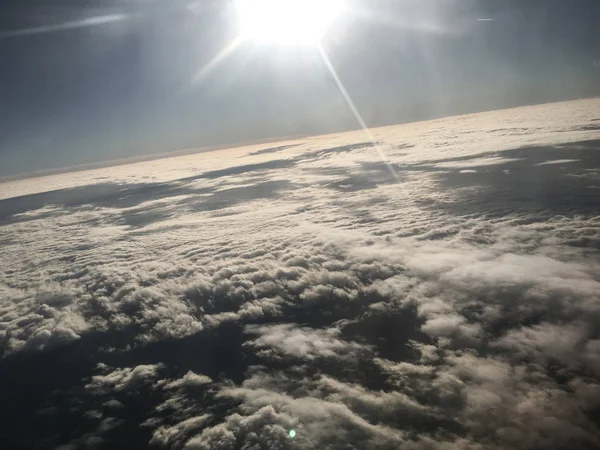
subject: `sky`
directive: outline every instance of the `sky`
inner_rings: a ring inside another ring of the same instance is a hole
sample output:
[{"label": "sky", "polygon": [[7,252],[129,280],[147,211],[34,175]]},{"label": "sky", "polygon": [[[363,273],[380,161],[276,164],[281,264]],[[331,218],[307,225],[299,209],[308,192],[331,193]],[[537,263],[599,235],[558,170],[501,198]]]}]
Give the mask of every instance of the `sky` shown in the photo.
[{"label": "sky", "polygon": [[[358,125],[315,47],[278,47],[243,43],[202,77],[197,74],[239,34],[231,1],[88,0],[28,1],[2,0],[0,28],[0,176],[202,146],[225,145],[276,137],[308,135],[356,129]],[[493,0],[348,0],[346,12],[331,28],[322,43],[347,90],[369,127],[520,105],[600,95],[600,30],[597,26],[600,6],[596,0]]]}]

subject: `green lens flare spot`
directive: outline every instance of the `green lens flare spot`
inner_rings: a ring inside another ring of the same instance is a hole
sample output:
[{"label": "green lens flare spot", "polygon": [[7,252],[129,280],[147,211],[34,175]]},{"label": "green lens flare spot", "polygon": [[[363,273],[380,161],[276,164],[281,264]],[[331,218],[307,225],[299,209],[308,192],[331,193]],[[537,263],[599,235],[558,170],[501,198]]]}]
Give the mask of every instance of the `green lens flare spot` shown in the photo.
[{"label": "green lens flare spot", "polygon": [[289,436],[293,439],[296,435],[296,431],[292,429],[292,430],[289,431]]}]

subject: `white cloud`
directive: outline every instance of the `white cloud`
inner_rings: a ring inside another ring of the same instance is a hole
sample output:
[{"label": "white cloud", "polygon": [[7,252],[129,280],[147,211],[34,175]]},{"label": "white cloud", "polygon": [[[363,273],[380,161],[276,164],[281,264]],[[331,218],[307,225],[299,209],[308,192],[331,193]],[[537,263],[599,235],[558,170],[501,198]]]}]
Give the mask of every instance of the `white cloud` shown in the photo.
[{"label": "white cloud", "polygon": [[162,386],[166,390],[183,388],[188,387],[197,387],[206,385],[212,383],[212,379],[204,375],[200,375],[195,373],[189,370],[182,378],[171,381],[164,380],[160,380],[157,384]]},{"label": "white cloud", "polygon": [[140,365],[130,368],[123,368],[113,369],[103,365],[99,368],[107,373],[92,376],[91,381],[85,385],[85,388],[95,393],[105,393],[125,391],[138,387],[145,384],[150,384],[159,376],[159,372],[165,367],[161,364],[155,365]]},{"label": "white cloud", "polygon": [[341,330],[334,328],[323,330],[314,329],[303,327],[296,327],[293,323],[268,326],[247,326],[246,331],[250,334],[259,336],[248,344],[260,351],[261,347],[270,351],[276,350],[284,355],[308,359],[321,358],[352,358],[358,352],[365,351],[366,347],[357,343],[345,341],[339,338]]},{"label": "white cloud", "polygon": [[185,440],[186,436],[204,427],[210,416],[206,415],[203,415],[185,420],[171,427],[159,426],[154,432],[149,444],[165,446],[180,446]]}]

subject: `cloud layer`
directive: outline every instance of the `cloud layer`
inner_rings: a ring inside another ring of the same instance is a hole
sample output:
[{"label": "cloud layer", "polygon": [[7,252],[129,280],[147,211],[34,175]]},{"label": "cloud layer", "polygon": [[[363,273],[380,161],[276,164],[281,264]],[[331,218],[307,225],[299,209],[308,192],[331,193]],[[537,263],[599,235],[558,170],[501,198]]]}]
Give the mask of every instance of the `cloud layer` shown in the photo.
[{"label": "cloud layer", "polygon": [[11,442],[31,447],[110,448],[126,441],[131,448],[242,449],[537,449],[596,448],[600,443],[600,257],[600,158],[599,101],[589,100],[473,115],[373,130],[397,177],[359,132],[281,144],[188,156],[4,184],[0,209],[0,351],[1,434]]}]

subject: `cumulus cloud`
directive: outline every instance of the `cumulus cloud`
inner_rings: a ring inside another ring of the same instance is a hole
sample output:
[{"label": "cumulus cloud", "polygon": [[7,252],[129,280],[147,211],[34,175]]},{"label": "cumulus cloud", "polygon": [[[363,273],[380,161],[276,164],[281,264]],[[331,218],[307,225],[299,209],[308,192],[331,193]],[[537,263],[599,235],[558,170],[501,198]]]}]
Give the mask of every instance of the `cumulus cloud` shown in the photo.
[{"label": "cumulus cloud", "polygon": [[[563,387],[548,373],[539,367],[523,365],[513,365],[501,360],[478,357],[474,355],[463,355],[449,357],[449,373],[457,377],[461,382],[460,390],[465,402],[460,418],[470,431],[483,439],[490,440],[500,447],[527,448],[563,448],[571,442],[579,442],[583,448],[594,446],[600,436],[596,426],[589,416],[590,410],[574,395]],[[594,381],[588,388],[598,390],[598,384]],[[575,385],[580,383],[575,376],[571,382]]]},{"label": "cumulus cloud", "polygon": [[215,448],[226,449],[235,448],[237,442],[242,441],[247,448],[288,448],[290,444],[289,429],[295,429],[298,437],[294,444],[301,448],[312,448],[316,445],[322,445],[328,448],[336,448],[336,441],[341,446],[353,441],[364,446],[384,444],[389,446],[402,443],[401,433],[385,427],[371,424],[352,412],[349,408],[342,404],[318,400],[314,398],[295,399],[285,395],[259,391],[249,392],[237,391],[227,391],[223,394],[246,400],[245,413],[233,413],[221,424],[204,430],[200,435],[189,440],[184,448],[191,449],[204,449]]},{"label": "cumulus cloud", "polygon": [[188,387],[194,387],[203,386],[212,382],[211,378],[204,375],[195,374],[194,372],[189,371],[181,378],[173,381],[161,380],[156,384],[162,385],[163,389],[167,390]]},{"label": "cumulus cloud", "polygon": [[300,327],[290,324],[282,324],[269,326],[247,326],[246,332],[259,336],[248,344],[260,351],[261,348],[270,351],[277,351],[287,356],[310,359],[319,358],[352,357],[353,353],[365,350],[365,346],[352,342],[348,342],[339,338],[341,333],[339,329],[333,328],[322,330]]},{"label": "cumulus cloud", "polygon": [[150,383],[158,377],[160,372],[165,366],[161,364],[153,365],[140,365],[130,368],[113,369],[101,363],[98,368],[106,373],[99,375],[94,375],[89,383],[85,385],[85,388],[93,392],[105,393],[126,391],[140,386],[146,384]]},{"label": "cumulus cloud", "polygon": [[179,447],[185,441],[187,436],[204,428],[209,417],[208,415],[204,415],[187,419],[171,427],[161,426],[154,431],[150,444],[165,446],[175,446]]},{"label": "cumulus cloud", "polygon": [[476,338],[481,331],[481,328],[479,324],[466,324],[466,319],[458,314],[453,313],[445,315],[440,315],[430,319],[423,325],[422,330],[431,335],[445,337],[457,334],[463,336],[471,338]]}]

